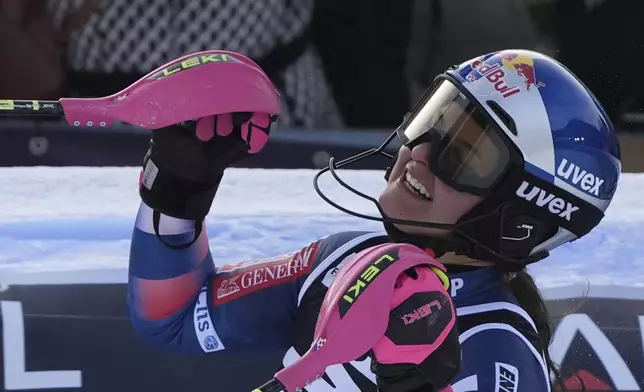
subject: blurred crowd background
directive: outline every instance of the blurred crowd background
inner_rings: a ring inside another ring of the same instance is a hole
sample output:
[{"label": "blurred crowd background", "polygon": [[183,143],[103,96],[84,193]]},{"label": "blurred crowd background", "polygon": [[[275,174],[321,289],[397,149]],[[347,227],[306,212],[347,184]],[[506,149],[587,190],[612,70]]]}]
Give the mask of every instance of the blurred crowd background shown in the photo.
[{"label": "blurred crowd background", "polygon": [[[626,173],[644,171],[644,93],[644,76],[640,68],[644,62],[644,1],[618,0],[19,0],[0,0],[0,99],[56,99],[60,97],[91,97],[109,95],[126,87],[151,70],[177,57],[200,50],[223,49],[240,52],[259,62],[283,94],[285,111],[267,149],[242,165],[253,167],[316,168],[327,164],[329,156],[345,156],[379,144],[401,121],[403,116],[437,75],[449,66],[484,53],[506,48],[535,49],[557,58],[581,78],[598,97],[619,129]],[[149,140],[149,133],[123,124],[104,129],[73,128],[60,120],[0,118],[0,166],[50,165],[139,166]],[[383,168],[382,162],[375,160],[357,168]]]}]

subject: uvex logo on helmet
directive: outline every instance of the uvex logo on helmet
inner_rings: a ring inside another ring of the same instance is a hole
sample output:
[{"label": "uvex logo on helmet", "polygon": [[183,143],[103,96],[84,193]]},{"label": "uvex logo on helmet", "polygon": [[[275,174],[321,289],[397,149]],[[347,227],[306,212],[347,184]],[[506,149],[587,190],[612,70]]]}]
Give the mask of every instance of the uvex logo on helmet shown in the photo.
[{"label": "uvex logo on helmet", "polygon": [[604,180],[587,171],[582,169],[578,166],[564,158],[559,165],[556,172],[557,176],[566,180],[571,181],[573,185],[592,195],[599,196],[600,187],[604,182]]},{"label": "uvex logo on helmet", "polygon": [[570,221],[572,216],[572,213],[580,209],[571,203],[544,190],[535,185],[531,184],[524,180],[517,190],[516,195],[524,199],[535,203],[538,207],[545,208],[552,214]]}]

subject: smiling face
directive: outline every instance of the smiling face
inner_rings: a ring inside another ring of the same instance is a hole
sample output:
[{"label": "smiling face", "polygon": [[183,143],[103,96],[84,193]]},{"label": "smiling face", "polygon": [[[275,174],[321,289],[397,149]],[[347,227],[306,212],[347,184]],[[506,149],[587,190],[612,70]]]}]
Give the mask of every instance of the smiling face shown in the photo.
[{"label": "smiling face", "polygon": [[[434,175],[429,168],[430,143],[422,143],[411,149],[405,146],[401,147],[395,164],[391,172],[388,183],[384,191],[379,195],[379,201],[384,211],[389,217],[407,220],[452,224],[479,203],[483,198],[475,195],[459,192],[451,188]],[[447,234],[445,230],[396,224],[397,229],[410,234],[428,236],[439,236]]]},{"label": "smiling face", "polygon": [[[399,137],[403,143],[389,177],[387,186],[378,199],[386,216],[403,220],[449,224],[454,224],[466,213],[482,201],[484,197],[456,190],[448,184],[480,194],[486,194],[506,168],[510,159],[510,152],[496,131],[495,124],[489,121],[478,106],[474,104],[450,81],[442,81],[431,88],[397,131]],[[397,228],[410,234],[430,236],[446,235],[446,230],[396,224]]]}]

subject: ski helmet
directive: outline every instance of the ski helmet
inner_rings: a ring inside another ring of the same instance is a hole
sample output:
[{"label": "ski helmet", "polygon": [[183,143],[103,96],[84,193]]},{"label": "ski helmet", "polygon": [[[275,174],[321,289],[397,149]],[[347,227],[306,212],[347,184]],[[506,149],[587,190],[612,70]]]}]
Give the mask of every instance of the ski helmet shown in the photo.
[{"label": "ski helmet", "polygon": [[[508,269],[517,269],[544,258],[556,247],[584,236],[600,222],[615,193],[621,170],[620,149],[614,126],[593,93],[564,65],[543,54],[526,50],[503,50],[478,57],[452,67],[436,77],[433,83],[411,111],[405,115],[401,124],[380,146],[336,163],[333,158],[315,177],[314,186],[319,195],[333,206],[352,215],[382,222],[393,239],[430,247],[440,254],[449,251],[496,262]],[[384,150],[396,137],[410,149],[423,142],[430,142],[429,166],[433,174],[455,190],[482,196],[484,200],[453,224],[445,224],[398,219],[387,216],[377,200],[353,188],[341,180],[335,170],[378,153],[396,159]],[[375,203],[382,217],[375,217],[351,211],[330,200],[320,189],[317,183],[319,176],[328,171],[345,188]],[[450,235],[439,238],[429,238],[409,235],[398,230],[393,224],[449,229]],[[459,127],[465,120],[477,124],[477,132]]]}]

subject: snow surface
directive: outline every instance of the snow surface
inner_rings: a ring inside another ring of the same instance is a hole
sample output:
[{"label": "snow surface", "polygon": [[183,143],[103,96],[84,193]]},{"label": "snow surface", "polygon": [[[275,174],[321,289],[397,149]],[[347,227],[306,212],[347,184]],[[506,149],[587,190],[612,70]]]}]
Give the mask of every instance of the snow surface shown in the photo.
[{"label": "snow surface", "polygon": [[[35,168],[0,168],[0,250],[0,284],[92,282],[126,282],[130,236],[139,203],[137,189],[139,168],[66,168],[39,167]],[[313,187],[314,170],[228,169],[207,221],[212,254],[217,264],[274,255],[297,249],[322,236],[344,230],[381,230],[381,223],[352,217],[330,206],[318,196]],[[573,285],[584,287],[584,292],[595,286],[615,285],[644,288],[644,174],[623,174],[617,193],[601,224],[586,237],[558,248],[547,259],[529,268],[541,288],[552,288]],[[320,186],[334,200],[349,208],[365,213],[378,214],[373,205],[341,188],[327,172],[321,179]],[[341,170],[341,178],[369,195],[376,196],[384,185],[383,172]]]}]

